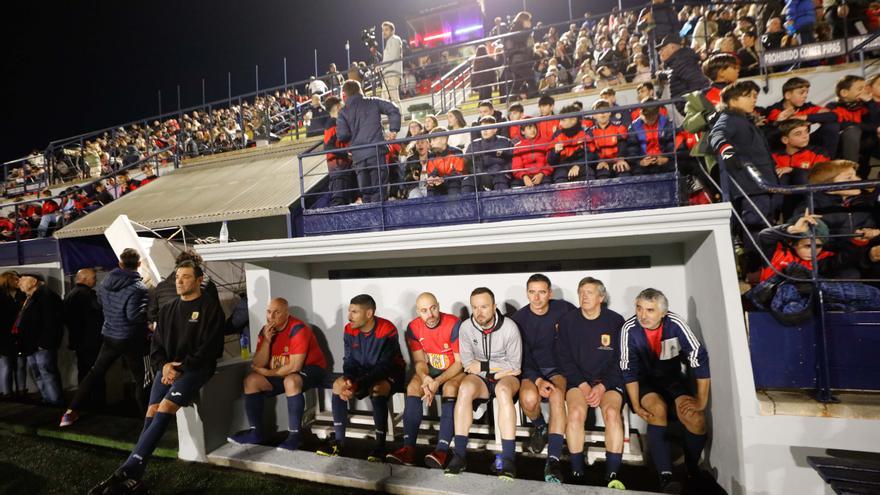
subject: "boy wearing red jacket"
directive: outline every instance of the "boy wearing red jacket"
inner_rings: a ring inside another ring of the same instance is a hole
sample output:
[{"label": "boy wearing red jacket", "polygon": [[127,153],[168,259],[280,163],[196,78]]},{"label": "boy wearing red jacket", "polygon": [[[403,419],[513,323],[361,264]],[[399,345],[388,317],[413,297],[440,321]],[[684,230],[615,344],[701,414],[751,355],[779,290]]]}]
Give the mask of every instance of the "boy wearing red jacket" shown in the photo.
[{"label": "boy wearing red jacket", "polygon": [[630,166],[624,158],[625,154],[627,138],[627,130],[624,126],[611,123],[610,102],[603,100],[598,100],[592,106],[593,110],[602,109],[609,109],[608,112],[593,114],[595,125],[586,130],[589,151],[588,160],[597,178],[601,179],[619,176],[630,176]]},{"label": "boy wearing red jacket", "polygon": [[520,186],[530,187],[541,184],[552,175],[554,169],[547,164],[547,141],[541,139],[538,135],[538,129],[535,123],[524,124],[519,129],[522,138],[514,147],[512,167],[513,171],[513,180],[511,185],[515,187]]},{"label": "boy wearing red jacket", "polygon": [[[448,136],[435,136],[430,139],[432,151],[426,167],[427,179],[427,193],[429,197],[442,195],[457,196],[461,194],[474,191],[472,177],[462,177],[468,174],[465,159],[461,150],[456,147],[448,147]],[[446,128],[438,127],[432,130],[430,134],[448,132]]]},{"label": "boy wearing red jacket", "polygon": [[[560,120],[560,127],[554,134],[549,144],[550,148],[547,161],[554,169],[552,175],[553,183],[562,183],[572,181],[589,179],[593,176],[585,165],[587,136],[578,117],[568,117]],[[568,105],[561,110],[563,114],[575,113],[579,110],[573,105]]]},{"label": "boy wearing red jacket", "polygon": [[[334,151],[326,153],[326,160],[330,177],[329,182],[329,188],[331,195],[330,206],[336,206],[345,205],[351,203],[352,197],[357,195],[357,192],[352,190],[356,185],[354,174],[352,170],[352,161],[349,152]],[[340,99],[334,96],[328,96],[325,101],[325,106],[330,116],[325,123],[323,141],[325,150],[329,151],[347,147],[348,143],[340,141],[337,136],[337,118],[342,107],[342,103]]]}]

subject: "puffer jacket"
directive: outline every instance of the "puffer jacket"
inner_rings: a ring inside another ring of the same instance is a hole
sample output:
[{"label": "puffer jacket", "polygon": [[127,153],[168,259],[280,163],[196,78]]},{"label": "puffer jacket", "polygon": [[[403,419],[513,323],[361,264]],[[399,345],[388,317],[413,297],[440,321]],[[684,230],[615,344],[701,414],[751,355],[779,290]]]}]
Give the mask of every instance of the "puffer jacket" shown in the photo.
[{"label": "puffer jacket", "polygon": [[140,275],[135,271],[125,270],[121,268],[115,268],[101,284],[98,291],[99,296],[104,313],[104,323],[101,331],[104,336],[116,339],[127,339],[145,337],[147,330],[147,320],[146,316],[148,301],[148,289],[144,284]]},{"label": "puffer jacket", "polygon": [[664,64],[671,73],[669,76],[670,94],[672,98],[678,97],[690,92],[701,90],[709,86],[710,82],[702,72],[700,58],[693,50],[687,47],[683,47],[674,52],[664,63]]}]

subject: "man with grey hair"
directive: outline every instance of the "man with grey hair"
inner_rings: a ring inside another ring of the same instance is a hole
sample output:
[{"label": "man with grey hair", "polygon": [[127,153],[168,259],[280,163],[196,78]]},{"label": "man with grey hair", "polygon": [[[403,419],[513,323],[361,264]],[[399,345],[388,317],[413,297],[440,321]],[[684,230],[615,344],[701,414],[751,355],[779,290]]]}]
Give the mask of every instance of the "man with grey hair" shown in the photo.
[{"label": "man with grey hair", "polygon": [[566,432],[571,461],[572,477],[574,482],[583,481],[586,469],[583,452],[585,432],[584,426],[589,406],[601,409],[605,427],[606,469],[605,486],[615,489],[626,489],[618,477],[622,459],[624,436],[621,412],[624,402],[623,380],[617,362],[619,355],[620,330],[624,320],[622,316],[606,307],[606,290],[603,282],[592,277],[584,277],[578,285],[579,309],[570,312],[560,319],[557,350],[559,362],[565,375],[567,385],[566,398],[568,413]]},{"label": "man with grey hair", "polygon": [[[708,405],[710,382],[709,360],[706,349],[681,316],[668,311],[668,300],[661,291],[648,287],[636,297],[636,314],[624,323],[621,332],[621,351],[620,364],[627,392],[634,411],[648,423],[648,439],[650,452],[660,476],[661,489],[670,489],[673,482],[669,446],[665,438],[668,417],[667,410],[673,406],[685,429],[685,458],[689,476],[699,476],[699,460],[706,441],[706,424],[705,411]],[[682,363],[696,376],[697,389],[695,395],[686,374],[682,373]]]}]

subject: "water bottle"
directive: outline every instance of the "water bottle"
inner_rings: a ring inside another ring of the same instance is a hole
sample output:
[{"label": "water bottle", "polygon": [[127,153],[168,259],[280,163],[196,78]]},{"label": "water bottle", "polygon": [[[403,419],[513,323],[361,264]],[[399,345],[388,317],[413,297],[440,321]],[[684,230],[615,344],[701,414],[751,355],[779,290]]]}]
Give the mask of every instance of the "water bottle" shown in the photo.
[{"label": "water bottle", "polygon": [[228,230],[227,221],[223,220],[219,236],[219,242],[222,243],[228,243],[229,239],[229,235]]},{"label": "water bottle", "polygon": [[249,336],[248,331],[246,328],[242,333],[240,339],[241,355],[242,359],[246,360],[250,359],[249,340]]}]

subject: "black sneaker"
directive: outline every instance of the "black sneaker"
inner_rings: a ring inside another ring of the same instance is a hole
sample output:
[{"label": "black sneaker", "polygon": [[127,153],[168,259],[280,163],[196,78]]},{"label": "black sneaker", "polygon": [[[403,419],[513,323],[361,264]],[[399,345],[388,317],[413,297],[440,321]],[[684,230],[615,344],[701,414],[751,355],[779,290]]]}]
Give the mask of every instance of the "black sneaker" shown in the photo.
[{"label": "black sneaker", "polygon": [[448,476],[453,476],[457,475],[466,470],[467,466],[465,457],[457,454],[453,453],[451,458],[448,464],[445,469],[444,473]]},{"label": "black sneaker", "polygon": [[117,490],[112,492],[115,495],[145,495],[149,493],[149,491],[144,483],[140,480],[129,478],[124,480],[121,484],[117,485]]},{"label": "black sneaker", "polygon": [[552,483],[564,483],[563,475],[559,460],[555,458],[548,458],[544,471],[544,478],[545,482]]},{"label": "black sneaker", "polygon": [[584,472],[572,471],[568,482],[575,485],[586,485],[586,476]]},{"label": "black sneaker", "polygon": [[338,443],[333,435],[326,440],[324,444],[316,450],[316,454],[320,456],[330,457],[342,455],[342,446],[339,442]]},{"label": "black sneaker", "polygon": [[525,443],[525,449],[534,454],[537,454],[542,452],[546,446],[548,441],[548,429],[546,425],[542,425],[542,426],[534,428],[529,438]]},{"label": "black sneaker", "polygon": [[110,492],[111,489],[120,484],[127,478],[119,472],[116,472],[108,478],[104,480],[89,490],[88,495],[102,495]]},{"label": "black sneaker", "polygon": [[370,462],[383,462],[385,458],[386,452],[384,447],[377,446],[369,452],[368,456],[367,456],[366,460]]},{"label": "black sneaker", "polygon": [[681,493],[682,489],[682,485],[678,482],[674,480],[672,473],[665,472],[660,474],[659,484],[662,493],[671,494],[677,494]]},{"label": "black sneaker", "polygon": [[502,462],[502,466],[498,473],[498,478],[502,480],[508,481],[512,481],[516,479],[516,471],[515,462],[504,459]]}]

